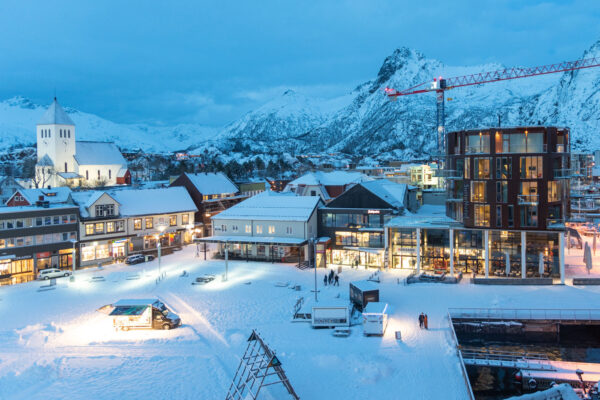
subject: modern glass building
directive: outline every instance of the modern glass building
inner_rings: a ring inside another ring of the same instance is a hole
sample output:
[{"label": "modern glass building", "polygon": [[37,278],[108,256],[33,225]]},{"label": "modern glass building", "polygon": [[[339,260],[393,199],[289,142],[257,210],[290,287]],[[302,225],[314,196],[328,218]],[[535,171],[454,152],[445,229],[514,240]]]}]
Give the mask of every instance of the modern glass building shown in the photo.
[{"label": "modern glass building", "polygon": [[447,191],[445,214],[433,209],[423,209],[414,218],[396,217],[388,224],[390,240],[390,266],[395,267],[454,272],[459,271],[485,276],[540,277],[564,276],[564,258],[562,250],[564,241],[565,219],[569,212],[570,145],[568,128],[530,126],[524,127],[448,132],[445,167],[441,175],[446,179]]}]

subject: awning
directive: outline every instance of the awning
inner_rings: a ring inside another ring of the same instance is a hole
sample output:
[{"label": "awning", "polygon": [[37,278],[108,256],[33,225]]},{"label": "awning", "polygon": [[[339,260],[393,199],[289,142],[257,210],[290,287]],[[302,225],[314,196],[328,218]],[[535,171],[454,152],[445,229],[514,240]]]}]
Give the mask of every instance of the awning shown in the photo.
[{"label": "awning", "polygon": [[379,249],[375,248],[355,247],[343,247],[344,250],[349,250],[356,251],[365,252],[373,254],[381,254],[385,251],[384,250],[383,248]]},{"label": "awning", "polygon": [[218,236],[212,236],[194,239],[197,242],[220,243],[240,243],[259,244],[276,245],[299,246],[306,244],[308,240],[301,238],[273,237],[242,236]]}]

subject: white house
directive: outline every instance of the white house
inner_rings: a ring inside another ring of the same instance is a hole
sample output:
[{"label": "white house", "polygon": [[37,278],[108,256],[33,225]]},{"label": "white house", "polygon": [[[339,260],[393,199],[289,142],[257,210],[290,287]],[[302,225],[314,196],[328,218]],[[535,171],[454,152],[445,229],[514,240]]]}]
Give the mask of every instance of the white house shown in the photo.
[{"label": "white house", "polygon": [[32,183],[33,187],[62,186],[108,186],[130,183],[130,174],[127,168],[127,164],[116,145],[111,142],[76,141],[75,130],[75,124],[55,99],[37,125],[37,161],[35,175]]},{"label": "white house", "polygon": [[157,254],[157,240],[161,242],[162,254],[167,254],[173,249],[191,241],[196,208],[186,189],[179,187],[171,188],[109,191],[82,191],[73,193],[73,199],[80,209],[80,229],[81,265],[93,265],[134,254]]},{"label": "white house", "polygon": [[212,236],[197,240],[204,242],[220,243],[221,253],[225,244],[229,244],[229,253],[231,257],[300,263],[310,260],[309,244],[310,240],[317,237],[317,209],[322,203],[319,196],[296,196],[291,193],[262,192],[212,217]]}]

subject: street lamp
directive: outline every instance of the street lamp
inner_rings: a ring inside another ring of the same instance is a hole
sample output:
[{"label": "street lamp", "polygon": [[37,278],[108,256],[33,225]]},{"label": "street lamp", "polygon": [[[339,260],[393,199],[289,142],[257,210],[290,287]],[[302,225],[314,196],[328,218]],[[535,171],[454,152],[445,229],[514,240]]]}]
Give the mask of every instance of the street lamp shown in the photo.
[{"label": "street lamp", "polygon": [[224,281],[227,281],[228,279],[228,242],[229,241],[225,240],[225,272]]},{"label": "street lamp", "polygon": [[317,293],[318,293],[317,286],[317,263],[316,256],[317,252],[316,251],[316,247],[317,239],[313,237],[311,237],[310,242],[312,244],[314,253],[314,282],[315,286],[314,290],[315,294],[315,302],[318,302]]},{"label": "street lamp", "polygon": [[76,248],[77,240],[75,239],[70,239],[70,241],[73,245],[72,254],[72,275],[74,281],[75,266],[76,262]]},{"label": "street lamp", "polygon": [[159,232],[159,234],[157,234],[157,242],[158,262],[158,272],[159,278],[161,275],[161,239],[160,237],[166,228],[164,225],[158,225],[157,228]]}]

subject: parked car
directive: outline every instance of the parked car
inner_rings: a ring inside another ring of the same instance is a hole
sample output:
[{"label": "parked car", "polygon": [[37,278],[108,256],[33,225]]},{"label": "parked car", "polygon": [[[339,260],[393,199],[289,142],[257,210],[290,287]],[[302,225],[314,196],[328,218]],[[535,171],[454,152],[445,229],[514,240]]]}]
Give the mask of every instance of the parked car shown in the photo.
[{"label": "parked car", "polygon": [[154,256],[150,255],[136,254],[137,255],[132,255],[126,258],[125,263],[128,264],[136,264],[154,260]]},{"label": "parked car", "polygon": [[50,268],[48,269],[44,269],[39,271],[37,278],[39,280],[46,280],[50,279],[63,277],[67,277],[71,275],[70,271],[61,270],[56,268]]}]

